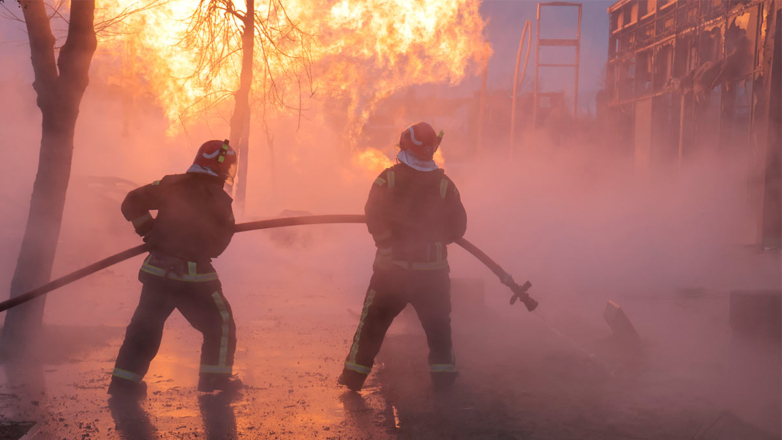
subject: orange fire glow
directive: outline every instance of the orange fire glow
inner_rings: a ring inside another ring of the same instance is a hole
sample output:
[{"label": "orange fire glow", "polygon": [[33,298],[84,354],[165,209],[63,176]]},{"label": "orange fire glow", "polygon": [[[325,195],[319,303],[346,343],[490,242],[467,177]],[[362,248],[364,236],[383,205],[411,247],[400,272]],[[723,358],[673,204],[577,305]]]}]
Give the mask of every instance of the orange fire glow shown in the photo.
[{"label": "orange fire glow", "polygon": [[[485,56],[483,30],[485,23],[479,12],[480,0],[291,0],[283,2],[287,14],[312,40],[298,50],[305,51],[311,59],[313,102],[341,99],[347,103],[346,143],[354,146],[364,124],[378,102],[399,90],[412,85],[432,83],[457,84],[469,73],[476,73],[475,68]],[[241,58],[240,51],[228,57],[225,66],[211,81],[207,90],[203,81],[194,80],[198,54],[178,46],[188,26],[188,20],[198,2],[191,0],[170,0],[130,16],[120,24],[121,32],[100,43],[115,48],[109,52],[124,56],[123,63],[132,62],[134,81],[156,99],[171,124],[170,134],[175,134],[191,115],[206,108],[229,117],[233,101],[230,93],[238,88]],[[119,0],[103,3],[95,20],[105,20],[130,7],[138,7],[138,0]],[[264,67],[281,77],[289,65],[267,65],[259,54],[255,60],[256,72]],[[383,162],[377,154],[368,150],[359,162],[370,164]],[[217,35],[228,39],[228,47],[239,48],[240,36]],[[256,10],[263,10],[266,2],[256,1]],[[256,73],[255,81],[263,81],[263,73]],[[277,115],[291,110],[276,108]],[[244,1],[235,1],[239,10]]]},{"label": "orange fire glow", "polygon": [[393,165],[393,162],[381,151],[370,147],[358,153],[354,157],[354,161],[360,168],[368,170],[376,174]]}]

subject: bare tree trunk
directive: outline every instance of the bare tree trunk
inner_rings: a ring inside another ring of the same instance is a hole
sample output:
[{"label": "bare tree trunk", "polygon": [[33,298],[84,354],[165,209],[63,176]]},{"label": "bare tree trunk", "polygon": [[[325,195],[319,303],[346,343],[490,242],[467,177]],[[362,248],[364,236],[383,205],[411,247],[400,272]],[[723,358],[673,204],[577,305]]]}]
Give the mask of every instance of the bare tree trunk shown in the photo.
[{"label": "bare tree trunk", "polygon": [[235,95],[235,108],[230,123],[230,143],[238,149],[238,179],[235,183],[235,203],[240,213],[244,213],[246,196],[249,141],[250,115],[250,107],[249,103],[253,73],[253,66],[255,22],[254,0],[246,0],[246,13],[244,17],[244,28],[242,34],[242,67],[240,75],[240,86]]},{"label": "bare tree trunk", "polygon": [[266,120],[266,102],[264,102],[263,127],[267,142],[268,150],[268,156],[269,188],[270,193],[269,198],[272,206],[276,206],[277,185],[276,178],[275,156],[274,143],[275,136],[271,132]]},{"label": "bare tree trunk", "polygon": [[[17,296],[50,280],[61,224],[70,174],[74,143],[74,134],[80,103],[89,81],[88,71],[97,43],[94,27],[94,0],[72,1],[69,28],[65,45],[61,48],[59,58],[55,62],[54,39],[43,0],[20,0],[29,38],[34,78],[33,87],[37,94],[37,103],[42,113],[42,135],[37,176],[34,185],[25,232],[15,272],[11,284],[11,297]],[[42,324],[45,301],[45,296],[8,311],[1,341],[4,350],[12,350],[14,354],[22,354]]]}]

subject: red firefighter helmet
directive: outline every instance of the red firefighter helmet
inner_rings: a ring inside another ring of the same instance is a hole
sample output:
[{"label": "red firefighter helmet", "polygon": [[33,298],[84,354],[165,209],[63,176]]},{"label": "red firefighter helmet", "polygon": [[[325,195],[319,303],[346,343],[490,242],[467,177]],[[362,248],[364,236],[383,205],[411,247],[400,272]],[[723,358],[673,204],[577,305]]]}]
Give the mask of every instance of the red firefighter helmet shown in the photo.
[{"label": "red firefighter helmet", "polygon": [[228,140],[221,141],[217,140],[210,140],[201,145],[195,158],[193,165],[199,167],[224,179],[231,185],[236,173],[237,157],[236,153],[230,146]]},{"label": "red firefighter helmet", "polygon": [[401,135],[399,145],[401,150],[408,150],[421,160],[432,160],[434,155],[440,144],[443,134],[442,130],[438,136],[430,124],[423,122],[419,122],[411,125],[404,130]]}]

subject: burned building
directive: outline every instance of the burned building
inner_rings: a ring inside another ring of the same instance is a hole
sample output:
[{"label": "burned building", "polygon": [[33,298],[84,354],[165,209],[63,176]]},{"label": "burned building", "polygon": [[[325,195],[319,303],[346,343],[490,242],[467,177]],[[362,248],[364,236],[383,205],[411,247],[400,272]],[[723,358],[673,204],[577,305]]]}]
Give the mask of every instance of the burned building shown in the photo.
[{"label": "burned building", "polygon": [[700,153],[731,154],[746,161],[749,168],[748,197],[750,207],[757,219],[757,242],[779,249],[782,224],[780,178],[780,103],[782,99],[780,63],[780,25],[782,21],[782,0],[620,0],[607,9],[610,21],[608,60],[606,72],[606,95],[602,101],[604,112],[623,129],[624,141],[633,148],[636,166],[642,170],[652,166],[679,165]]}]

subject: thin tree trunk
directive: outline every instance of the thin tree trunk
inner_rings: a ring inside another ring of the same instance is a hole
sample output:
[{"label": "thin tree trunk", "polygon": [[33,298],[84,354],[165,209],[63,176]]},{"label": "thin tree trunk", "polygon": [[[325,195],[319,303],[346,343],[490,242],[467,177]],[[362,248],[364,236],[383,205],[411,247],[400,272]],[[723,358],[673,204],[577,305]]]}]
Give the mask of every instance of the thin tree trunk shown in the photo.
[{"label": "thin tree trunk", "polygon": [[275,156],[274,141],[275,137],[271,132],[266,119],[266,102],[264,101],[263,127],[267,142],[268,150],[268,159],[269,187],[270,194],[269,197],[272,206],[276,206],[276,195],[278,195],[276,177]]},{"label": "thin tree trunk", "polygon": [[[29,38],[34,78],[33,87],[37,94],[37,103],[42,113],[42,135],[37,176],[34,185],[24,237],[11,285],[11,298],[49,281],[51,274],[60,231],[73,154],[75,129],[80,103],[89,81],[88,71],[97,43],[94,27],[94,0],[72,1],[69,27],[66,41],[55,63],[54,40],[43,0],[20,0]],[[3,329],[2,342],[3,348],[17,354],[23,354],[42,324],[45,301],[45,296],[9,311]]]},{"label": "thin tree trunk", "polygon": [[255,15],[254,10],[254,0],[246,0],[246,13],[244,17],[244,29],[242,35],[242,67],[240,75],[240,86],[235,95],[235,106],[230,125],[230,141],[238,150],[238,177],[235,188],[236,205],[240,213],[244,213],[247,184],[248,152],[249,148],[250,108],[249,103],[253,74],[254,36],[255,31],[254,26]]}]

